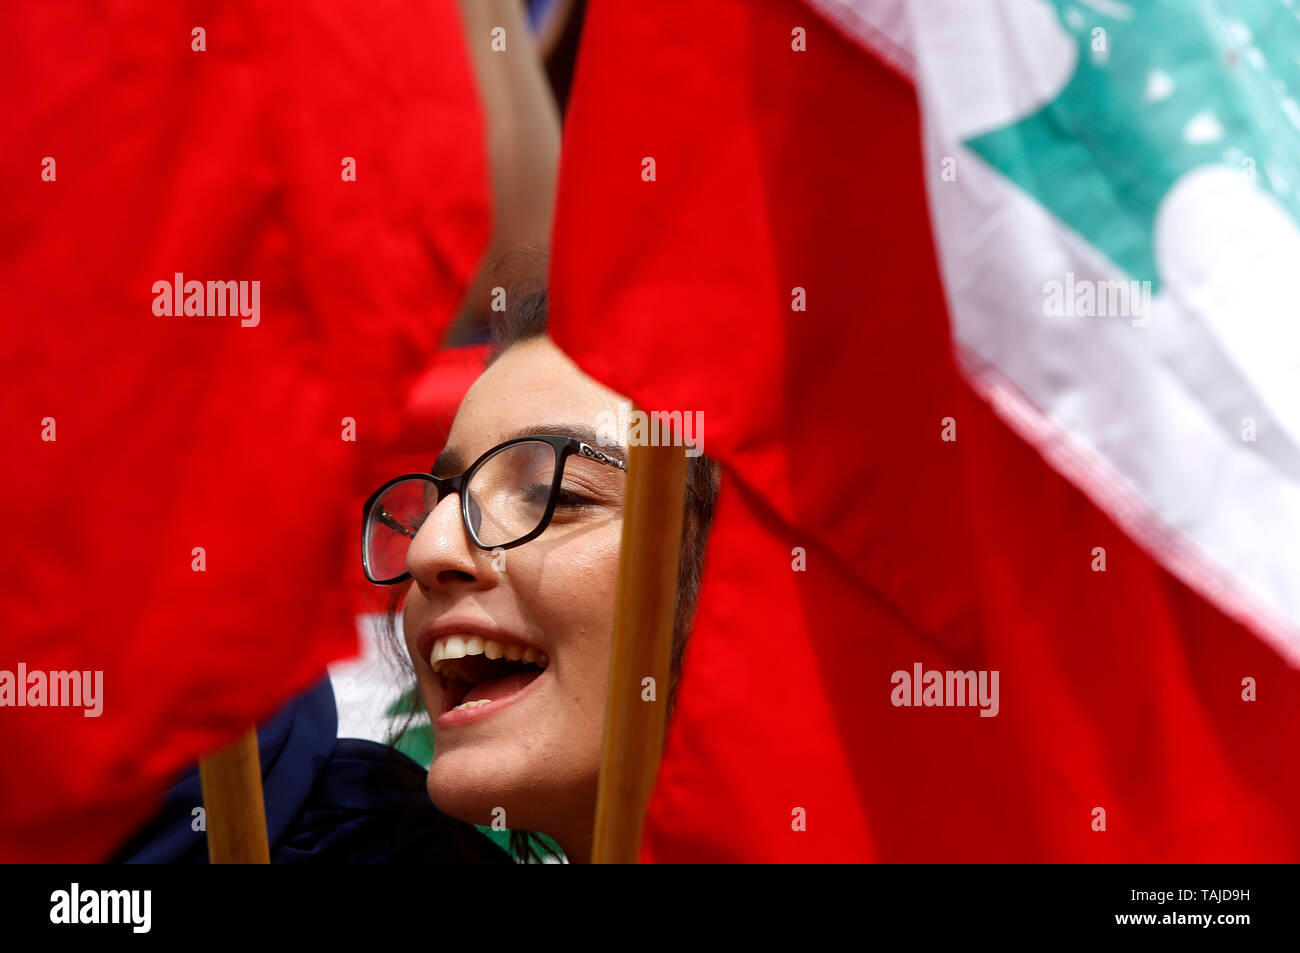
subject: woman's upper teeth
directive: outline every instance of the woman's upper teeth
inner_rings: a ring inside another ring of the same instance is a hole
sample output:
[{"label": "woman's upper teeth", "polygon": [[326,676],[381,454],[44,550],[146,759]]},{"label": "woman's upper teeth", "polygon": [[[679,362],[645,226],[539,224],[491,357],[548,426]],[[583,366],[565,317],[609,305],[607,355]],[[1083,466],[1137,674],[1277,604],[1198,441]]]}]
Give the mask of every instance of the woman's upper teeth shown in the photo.
[{"label": "woman's upper teeth", "polygon": [[545,667],[549,661],[548,656],[530,647],[526,648],[515,643],[502,643],[475,635],[471,636],[450,635],[440,638],[434,642],[429,661],[436,672],[439,668],[439,663],[444,660],[476,655],[483,655],[490,659],[498,659],[503,657],[512,661],[520,661]]}]

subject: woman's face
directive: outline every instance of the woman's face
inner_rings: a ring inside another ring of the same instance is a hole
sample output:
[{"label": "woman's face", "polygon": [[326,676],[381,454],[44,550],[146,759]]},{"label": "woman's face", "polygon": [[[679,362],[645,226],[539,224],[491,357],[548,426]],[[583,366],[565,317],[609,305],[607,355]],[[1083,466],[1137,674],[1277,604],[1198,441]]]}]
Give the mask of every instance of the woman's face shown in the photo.
[{"label": "woman's face", "polygon": [[[574,455],[565,464],[562,504],[542,536],[513,549],[484,552],[471,543],[461,520],[459,495],[449,495],[432,511],[410,546],[407,564],[414,578],[404,606],[404,634],[425,703],[432,716],[436,744],[427,786],[433,801],[443,812],[472,823],[542,831],[556,838],[574,861],[589,857],[602,739],[626,476],[624,470]],[[595,435],[603,413],[618,415],[625,399],[587,377],[546,337],[511,346],[472,386],[462,403],[435,472],[440,477],[460,473],[489,448],[525,433],[570,434],[622,460],[623,448],[598,445]],[[500,652],[507,659],[530,648],[546,666],[503,676],[505,661],[488,661]],[[446,710],[464,697],[471,705]]]}]

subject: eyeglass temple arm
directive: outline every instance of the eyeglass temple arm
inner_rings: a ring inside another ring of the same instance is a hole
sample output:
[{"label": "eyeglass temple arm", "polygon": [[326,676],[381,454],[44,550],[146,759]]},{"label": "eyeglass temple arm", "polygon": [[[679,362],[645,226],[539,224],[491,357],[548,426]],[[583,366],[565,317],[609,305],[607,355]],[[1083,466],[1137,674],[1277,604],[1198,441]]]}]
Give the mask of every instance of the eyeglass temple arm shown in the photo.
[{"label": "eyeglass temple arm", "polygon": [[626,466],[624,462],[619,460],[591,447],[587,444],[579,441],[579,450],[582,455],[592,458],[604,463],[626,470]]},{"label": "eyeglass temple arm", "polygon": [[382,510],[380,514],[376,517],[377,522],[413,540],[416,536],[409,528],[393,517],[386,510]]}]

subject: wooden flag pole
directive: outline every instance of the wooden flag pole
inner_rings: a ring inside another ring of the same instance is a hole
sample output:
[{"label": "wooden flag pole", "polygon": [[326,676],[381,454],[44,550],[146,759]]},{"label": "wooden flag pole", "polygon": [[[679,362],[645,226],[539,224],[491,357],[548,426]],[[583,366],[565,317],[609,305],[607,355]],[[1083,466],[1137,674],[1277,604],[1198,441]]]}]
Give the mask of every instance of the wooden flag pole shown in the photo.
[{"label": "wooden flag pole", "polygon": [[645,815],[659,766],[665,727],[688,461],[683,447],[631,446],[628,457],[628,471],[602,763],[600,771],[592,857],[592,863],[636,863]]},{"label": "wooden flag pole", "polygon": [[199,763],[209,857],[212,864],[248,863],[269,864],[268,841],[257,736],[252,728],[229,746],[202,757]]}]

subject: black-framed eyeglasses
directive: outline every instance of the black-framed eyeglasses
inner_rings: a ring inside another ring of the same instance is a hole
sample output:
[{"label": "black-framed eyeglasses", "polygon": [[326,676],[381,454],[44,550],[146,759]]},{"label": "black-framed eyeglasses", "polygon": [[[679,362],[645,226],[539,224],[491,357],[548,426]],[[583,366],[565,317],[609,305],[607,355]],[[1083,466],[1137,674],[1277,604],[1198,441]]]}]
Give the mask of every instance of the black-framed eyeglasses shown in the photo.
[{"label": "black-framed eyeglasses", "polygon": [[474,545],[486,551],[516,547],[540,536],[550,524],[561,495],[565,462],[574,455],[626,470],[624,463],[574,438],[562,435],[531,434],[512,439],[488,450],[460,475],[442,478],[429,473],[406,474],[387,481],[363,505],[362,542],[363,569],[370,582],[380,585],[395,585],[410,578],[406,565],[408,547],[429,514],[448,494],[459,493],[463,522]]}]

